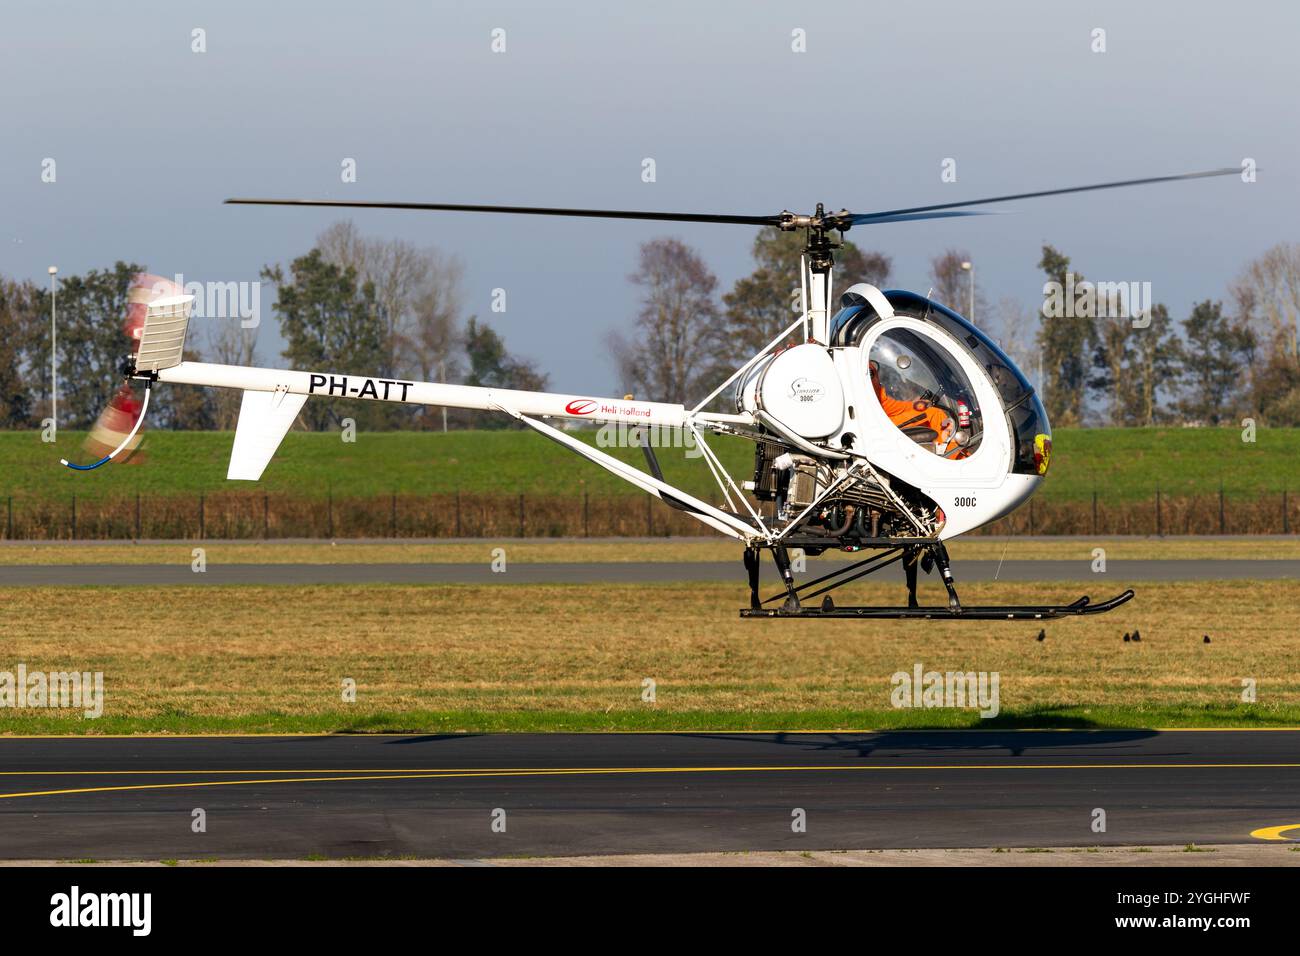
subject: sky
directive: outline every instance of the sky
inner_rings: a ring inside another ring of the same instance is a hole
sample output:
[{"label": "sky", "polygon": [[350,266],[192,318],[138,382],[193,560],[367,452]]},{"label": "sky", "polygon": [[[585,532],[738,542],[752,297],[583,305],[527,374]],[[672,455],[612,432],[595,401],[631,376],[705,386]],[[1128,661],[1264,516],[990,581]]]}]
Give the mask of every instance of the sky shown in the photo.
[{"label": "sky", "polygon": [[[1277,242],[1295,240],[1300,201],[1294,43],[1300,32],[1300,4],[827,2],[482,3],[322,2],[87,2],[5,0],[0,18],[0,274],[46,282],[51,263],[66,275],[127,260],[187,281],[254,282],[263,266],[304,254],[338,211],[222,205],[227,196],[335,198],[620,208],[762,215],[825,205],[860,212],[1256,162],[1255,183],[1232,177],[1007,204],[1003,215],[860,228],[848,238],[893,257],[893,286],[927,292],[930,258],[951,247],[969,250],[984,300],[1041,304],[1043,278],[1035,268],[1043,242],[1055,244],[1091,280],[1151,282],[1153,297],[1180,318],[1200,299],[1221,297],[1243,264]],[[464,260],[466,309],[498,328],[512,352],[536,360],[557,390],[607,394],[619,387],[605,341],[611,329],[631,329],[638,292],[628,281],[640,242],[671,234],[699,250],[726,288],[751,270],[752,228],[355,209],[350,216],[367,234],[437,247]],[[268,301],[258,344],[263,365],[284,365]],[[490,310],[496,288],[506,289],[506,312]],[[356,182],[340,180],[346,159],[356,163]],[[946,159],[955,160],[956,182],[941,181]],[[504,30],[505,52],[493,52],[493,30]],[[646,158],[655,160],[655,182],[642,181]],[[42,181],[47,159],[55,160],[55,182]],[[203,31],[206,52],[193,52],[195,29]]]}]

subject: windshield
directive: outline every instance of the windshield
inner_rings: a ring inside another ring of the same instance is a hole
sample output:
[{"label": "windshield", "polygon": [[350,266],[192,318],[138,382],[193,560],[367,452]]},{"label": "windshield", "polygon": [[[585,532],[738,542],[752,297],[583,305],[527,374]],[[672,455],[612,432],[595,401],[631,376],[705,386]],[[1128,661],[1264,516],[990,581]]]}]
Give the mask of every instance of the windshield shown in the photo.
[{"label": "windshield", "polygon": [[953,311],[914,293],[892,290],[885,293],[895,310],[921,317],[938,325],[955,338],[963,343],[988,374],[1005,406],[1010,407],[1020,401],[1025,394],[1032,391],[1032,387],[1009,357],[977,327]]}]

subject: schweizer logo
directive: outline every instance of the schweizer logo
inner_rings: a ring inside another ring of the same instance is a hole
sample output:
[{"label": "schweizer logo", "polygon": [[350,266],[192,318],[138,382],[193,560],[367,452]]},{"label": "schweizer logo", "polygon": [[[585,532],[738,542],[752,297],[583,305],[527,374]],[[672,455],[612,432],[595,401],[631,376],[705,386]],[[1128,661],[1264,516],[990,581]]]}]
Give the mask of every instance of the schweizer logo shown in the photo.
[{"label": "schweizer logo", "polygon": [[802,376],[791,383],[791,397],[802,403],[814,403],[820,401],[826,393],[825,387],[819,382]]},{"label": "schweizer logo", "polygon": [[575,415],[585,415],[590,414],[596,410],[598,404],[595,400],[585,399],[572,400],[566,405],[565,410],[567,413]]}]

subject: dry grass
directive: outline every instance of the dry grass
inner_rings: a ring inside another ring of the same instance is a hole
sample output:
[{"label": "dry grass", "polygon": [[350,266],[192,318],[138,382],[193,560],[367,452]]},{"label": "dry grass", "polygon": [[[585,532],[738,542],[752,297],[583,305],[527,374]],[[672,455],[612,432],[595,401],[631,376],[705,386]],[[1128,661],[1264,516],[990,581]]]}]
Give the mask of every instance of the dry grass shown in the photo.
[{"label": "dry grass", "polygon": [[[1240,724],[1260,713],[1285,720],[1300,702],[1300,637],[1287,611],[1300,600],[1300,582],[1197,583],[1145,586],[1135,603],[1106,616],[1047,624],[1047,640],[1037,643],[1035,623],[819,622],[739,620],[739,587],[693,584],[600,588],[513,585],[434,587],[382,586],[0,589],[1,668],[103,670],[108,694],[104,720],[87,722],[65,712],[0,710],[0,729],[12,732],[63,731],[389,728],[407,730],[582,726],[671,727],[872,726],[906,723],[975,723],[970,712],[892,711],[889,675],[921,661],[927,669],[998,671],[1004,714],[1041,714],[1058,708],[1063,721],[1136,723],[1195,722],[1198,708]],[[968,584],[962,593],[969,603],[1042,602],[1073,598],[1079,585]],[[1239,706],[1242,677],[1257,679],[1260,706]],[[853,600],[893,602],[897,589],[860,588]],[[357,681],[358,702],[341,703],[342,679]],[[641,702],[643,678],[657,683],[657,703]],[[1122,643],[1121,633],[1140,627],[1142,643]]]},{"label": "dry grass", "polygon": [[[0,565],[105,564],[190,564],[194,547],[204,547],[209,563],[241,564],[246,563],[483,563],[491,560],[493,548],[505,547],[512,563],[580,562],[662,562],[739,561],[742,548],[738,543],[718,538],[618,539],[581,539],[549,540],[501,538],[496,539],[407,542],[305,541],[187,541],[167,543],[102,542],[98,543],[27,542],[0,543]],[[959,539],[949,546],[954,560],[1091,560],[1093,548],[1105,548],[1108,560],[1135,559],[1237,559],[1300,558],[1300,538],[1227,537],[1223,538],[997,538],[973,537]],[[822,558],[841,561],[853,556],[830,550]]]}]

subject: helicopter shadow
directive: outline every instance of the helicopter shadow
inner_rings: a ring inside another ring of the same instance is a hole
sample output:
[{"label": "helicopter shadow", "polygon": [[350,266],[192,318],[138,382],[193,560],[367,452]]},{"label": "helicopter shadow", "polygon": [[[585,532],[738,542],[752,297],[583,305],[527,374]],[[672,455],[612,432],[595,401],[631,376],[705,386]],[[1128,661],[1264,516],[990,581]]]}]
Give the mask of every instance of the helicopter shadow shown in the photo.
[{"label": "helicopter shadow", "polygon": [[987,729],[923,728],[852,732],[803,732],[690,734],[696,739],[702,736],[721,741],[797,748],[805,752],[842,753],[861,758],[892,755],[902,757],[921,754],[1000,753],[1018,757],[1065,749],[1090,755],[1132,751],[1136,743],[1160,737],[1160,732],[1152,729],[1117,729],[1092,726],[1085,720],[1075,719],[1051,728],[991,728]]}]

